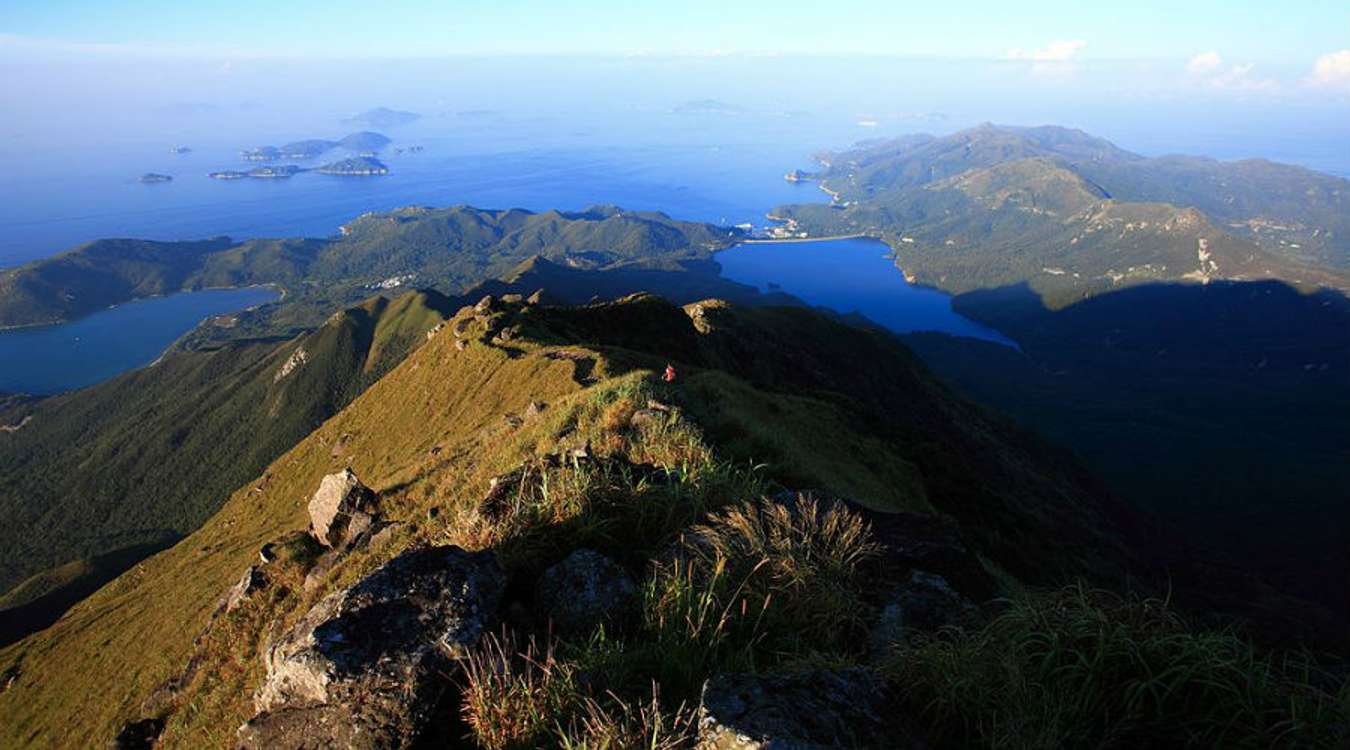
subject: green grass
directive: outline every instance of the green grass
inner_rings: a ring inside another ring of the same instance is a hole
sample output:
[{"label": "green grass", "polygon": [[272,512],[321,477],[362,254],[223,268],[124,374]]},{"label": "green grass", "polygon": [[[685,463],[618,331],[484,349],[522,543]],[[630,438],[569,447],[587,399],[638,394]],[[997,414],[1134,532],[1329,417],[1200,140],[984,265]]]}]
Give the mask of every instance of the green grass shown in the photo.
[{"label": "green grass", "polygon": [[938,747],[1031,748],[1086,747],[1191,747],[1200,748],[1341,747],[1350,737],[1350,693],[1303,654],[1275,655],[1261,652],[1231,631],[1193,629],[1166,602],[1093,590],[1082,584],[1053,593],[1026,595],[982,629],[948,631],[925,643],[897,644],[890,660],[890,676]]}]

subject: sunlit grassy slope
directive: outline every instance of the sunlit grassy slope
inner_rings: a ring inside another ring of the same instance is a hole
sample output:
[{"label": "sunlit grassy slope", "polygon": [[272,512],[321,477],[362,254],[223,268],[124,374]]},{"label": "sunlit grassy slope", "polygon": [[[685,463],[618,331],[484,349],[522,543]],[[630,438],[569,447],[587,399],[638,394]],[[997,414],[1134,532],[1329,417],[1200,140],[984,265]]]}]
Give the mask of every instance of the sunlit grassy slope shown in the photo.
[{"label": "sunlit grassy slope", "polygon": [[[181,675],[217,601],[266,543],[306,527],[305,504],[322,476],[347,465],[380,493],[381,513],[404,523],[391,544],[351,558],[316,590],[302,593],[297,572],[240,617],[228,618],[195,648],[198,668],[186,676],[165,736],[173,747],[230,746],[235,727],[251,713],[251,691],[262,671],[257,651],[272,621],[293,619],[318,597],[411,544],[432,542],[495,547],[511,566],[535,566],[542,552],[528,534],[477,527],[473,511],[492,478],[534,456],[588,446],[594,456],[614,455],[671,471],[709,506],[737,500],[757,484],[819,487],[877,508],[949,512],[967,523],[981,549],[1026,580],[1054,580],[1071,571],[1118,575],[1125,563],[1116,508],[1073,465],[1023,432],[950,395],[894,339],[802,310],[737,308],[714,301],[681,308],[642,296],[577,309],[498,303],[493,312],[476,315],[468,307],[387,375],[234,493],[220,512],[174,547],[139,564],[76,607],[51,628],[0,652],[0,672],[17,676],[0,698],[0,746],[64,747],[103,743],[121,723],[165,708],[142,703],[165,681]],[[669,523],[647,524],[658,508],[642,508],[625,523],[590,525],[564,512],[552,522],[619,554],[648,555]],[[674,407],[655,427],[636,428],[634,414],[653,397]],[[678,378],[668,386],[653,376],[670,361]],[[544,406],[537,415],[525,416],[532,401]],[[1027,544],[1050,537],[1054,546]],[[718,477],[751,477],[739,484]]]}]

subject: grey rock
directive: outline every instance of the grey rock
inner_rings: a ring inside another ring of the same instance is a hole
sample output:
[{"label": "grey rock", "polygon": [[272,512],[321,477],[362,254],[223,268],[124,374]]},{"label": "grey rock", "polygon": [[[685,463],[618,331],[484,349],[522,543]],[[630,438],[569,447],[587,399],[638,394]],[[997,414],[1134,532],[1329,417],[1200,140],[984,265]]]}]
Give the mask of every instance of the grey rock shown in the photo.
[{"label": "grey rock", "polygon": [[738,674],[715,676],[705,684],[699,723],[700,748],[707,750],[817,750],[825,748],[913,749],[926,747],[895,716],[890,691],[882,680],[864,669],[829,670],[817,669],[795,673],[760,675]]},{"label": "grey rock", "polygon": [[665,413],[652,409],[640,409],[633,414],[630,420],[630,426],[636,430],[652,429],[664,424],[666,417]]},{"label": "grey rock", "polygon": [[265,648],[266,678],[253,697],[258,714],[238,731],[241,748],[360,747],[404,748],[413,742],[428,720],[445,687],[454,663],[494,625],[507,579],[491,552],[470,553],[452,545],[405,552],[350,587],[324,597],[295,625]]},{"label": "grey rock", "polygon": [[551,621],[555,630],[564,635],[585,635],[601,624],[612,626],[621,624],[636,599],[637,587],[630,575],[614,561],[594,550],[580,549],[545,571],[536,585],[535,600],[540,619]]},{"label": "grey rock", "polygon": [[267,585],[267,577],[255,566],[250,566],[244,572],[240,579],[226,594],[220,604],[220,608],[227,614],[233,612],[250,599],[253,594]]},{"label": "grey rock", "polygon": [[374,501],[374,492],[362,484],[350,468],[325,476],[308,505],[312,534],[324,546],[337,547],[345,537],[347,525],[355,512],[364,510]]},{"label": "grey rock", "polygon": [[976,617],[979,611],[978,607],[952,588],[945,578],[939,575],[915,570],[908,581],[895,589],[882,609],[871,634],[872,648],[877,652],[883,651],[917,631],[934,631],[944,627],[963,623]]}]

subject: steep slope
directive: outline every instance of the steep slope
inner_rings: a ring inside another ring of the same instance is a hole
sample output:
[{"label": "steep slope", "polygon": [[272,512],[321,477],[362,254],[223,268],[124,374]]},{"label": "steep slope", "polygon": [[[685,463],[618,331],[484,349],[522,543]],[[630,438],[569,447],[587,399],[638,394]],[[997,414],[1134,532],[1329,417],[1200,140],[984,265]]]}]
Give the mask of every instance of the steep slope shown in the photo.
[{"label": "steep slope", "polygon": [[[289,341],[244,341],[209,350],[171,352],[154,365],[81,391],[0,409],[4,423],[28,420],[24,429],[0,434],[0,589],[7,589],[29,575],[82,558],[151,543],[164,543],[193,530],[214,513],[227,494],[341,408],[397,363],[452,311],[451,301],[435,292],[410,292],[392,300],[381,297],[336,314],[318,330]],[[47,586],[36,586],[28,596],[46,594]]]},{"label": "steep slope", "polygon": [[[0,670],[14,677],[0,699],[0,744],[52,747],[107,738],[124,722],[151,713],[167,714],[169,746],[216,747],[233,745],[235,727],[251,715],[250,694],[263,673],[257,649],[273,617],[289,622],[311,603],[409,546],[454,542],[470,548],[496,546],[513,570],[530,569],[557,553],[524,530],[521,537],[484,525],[478,503],[491,478],[549,455],[585,455],[656,473],[632,486],[639,493],[674,482],[669,491],[718,504],[743,500],[763,483],[821,487],[883,511],[945,511],[963,520],[982,552],[1029,581],[1051,581],[1079,573],[1118,577],[1130,563],[1122,548],[1131,518],[1069,460],[1022,431],[956,398],[933,380],[906,349],[884,333],[852,328],[807,310],[737,308],[713,301],[678,308],[648,296],[615,303],[563,309],[495,299],[462,311],[405,361],[234,494],[217,515],[173,548],[151,558],[77,606],[52,627],[0,652]],[[266,544],[305,528],[305,503],[323,475],[347,466],[378,491],[380,514],[397,522],[390,545],[359,552],[312,588],[294,577],[193,645],[221,595]],[[616,526],[561,514],[547,525],[574,531],[637,565],[672,539],[643,529],[667,512],[633,498],[629,519]],[[575,482],[607,479],[561,465],[553,491],[562,494]],[[653,375],[669,361],[676,366],[676,382],[662,385]],[[667,413],[648,408],[637,421],[646,399],[662,399]]]}]

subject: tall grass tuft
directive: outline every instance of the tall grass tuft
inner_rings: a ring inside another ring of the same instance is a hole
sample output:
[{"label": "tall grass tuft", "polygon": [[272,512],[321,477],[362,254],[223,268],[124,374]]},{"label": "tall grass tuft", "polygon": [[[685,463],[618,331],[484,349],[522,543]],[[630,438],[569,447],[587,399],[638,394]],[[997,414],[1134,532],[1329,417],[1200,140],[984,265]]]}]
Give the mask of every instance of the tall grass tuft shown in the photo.
[{"label": "tall grass tuft", "polygon": [[559,731],[559,747],[563,750],[682,750],[695,747],[697,735],[697,712],[681,704],[673,710],[665,710],[660,702],[657,687],[653,685],[651,698],[646,701],[625,701],[613,692],[607,693],[603,702],[587,697],[583,702],[581,713],[568,727]]},{"label": "tall grass tuft", "polygon": [[538,747],[551,735],[558,718],[570,712],[577,695],[573,666],[556,658],[553,643],[548,644],[541,652],[532,638],[521,648],[514,634],[508,632],[500,636],[488,635],[465,661],[462,713],[477,743],[487,750],[512,750]]},{"label": "tall grass tuft", "polygon": [[791,504],[767,501],[743,504],[715,515],[705,523],[692,529],[683,543],[697,570],[718,571],[729,580],[737,582],[746,611],[765,610],[765,635],[776,648],[795,654],[848,651],[861,641],[858,637],[866,626],[867,611],[859,565],[881,553],[881,546],[875,542],[869,525],[858,515],[837,502],[827,507],[804,495]]}]

